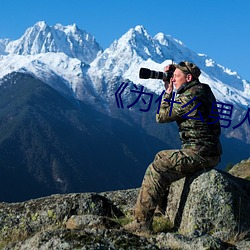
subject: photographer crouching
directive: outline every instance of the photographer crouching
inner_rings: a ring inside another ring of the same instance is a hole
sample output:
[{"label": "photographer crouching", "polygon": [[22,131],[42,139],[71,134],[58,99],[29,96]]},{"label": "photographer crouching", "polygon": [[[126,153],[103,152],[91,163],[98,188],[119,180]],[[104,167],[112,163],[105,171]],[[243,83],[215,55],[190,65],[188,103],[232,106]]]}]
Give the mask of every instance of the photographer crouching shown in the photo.
[{"label": "photographer crouching", "polygon": [[220,158],[222,151],[219,137],[221,131],[219,122],[215,113],[211,114],[213,105],[217,102],[209,86],[199,81],[199,77],[201,73],[200,69],[193,63],[187,62],[181,62],[178,64],[172,64],[165,67],[163,72],[157,72],[142,68],[140,71],[140,78],[146,78],[163,79],[166,90],[162,100],[159,112],[156,116],[157,123],[166,123],[176,121],[179,129],[179,133],[182,144],[181,149],[168,150],[164,150],[157,153],[154,160],[147,168],[137,200],[134,211],[134,221],[126,225],[125,229],[132,232],[145,232],[149,233],[152,229],[153,216],[157,206],[161,204],[171,183],[184,177],[191,175],[200,169],[207,168],[214,168],[220,162]]}]

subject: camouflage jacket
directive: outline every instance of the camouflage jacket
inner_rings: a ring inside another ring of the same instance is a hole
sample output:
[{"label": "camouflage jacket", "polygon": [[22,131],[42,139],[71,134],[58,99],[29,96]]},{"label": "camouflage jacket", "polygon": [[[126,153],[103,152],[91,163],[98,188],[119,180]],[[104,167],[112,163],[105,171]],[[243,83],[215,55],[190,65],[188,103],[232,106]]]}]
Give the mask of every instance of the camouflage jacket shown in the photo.
[{"label": "camouflage jacket", "polygon": [[156,121],[160,123],[176,121],[179,128],[179,132],[182,143],[182,148],[191,148],[198,151],[200,155],[207,156],[217,156],[221,155],[222,151],[219,137],[220,137],[221,130],[219,120],[216,120],[217,114],[210,114],[214,105],[216,100],[208,84],[201,83],[197,80],[193,81],[185,84],[176,92],[174,104],[172,98],[173,93],[169,94],[165,93],[163,97],[159,112],[156,116]]}]

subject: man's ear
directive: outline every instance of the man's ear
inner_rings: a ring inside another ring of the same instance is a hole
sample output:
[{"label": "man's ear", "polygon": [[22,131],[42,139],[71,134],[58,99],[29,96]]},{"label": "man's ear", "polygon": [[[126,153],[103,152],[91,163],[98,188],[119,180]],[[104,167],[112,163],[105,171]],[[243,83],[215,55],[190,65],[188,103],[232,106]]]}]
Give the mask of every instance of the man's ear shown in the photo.
[{"label": "man's ear", "polygon": [[193,80],[193,76],[191,74],[187,74],[186,78],[187,82],[191,82]]}]

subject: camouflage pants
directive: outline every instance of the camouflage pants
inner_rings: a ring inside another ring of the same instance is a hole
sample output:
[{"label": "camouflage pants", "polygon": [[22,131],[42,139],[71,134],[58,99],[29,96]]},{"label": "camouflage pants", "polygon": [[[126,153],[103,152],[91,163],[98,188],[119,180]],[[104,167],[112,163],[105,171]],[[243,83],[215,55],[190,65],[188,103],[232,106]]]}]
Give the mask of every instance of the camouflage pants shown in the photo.
[{"label": "camouflage pants", "polygon": [[167,150],[161,151],[157,153],[153,162],[149,166],[146,171],[142,184],[140,192],[138,196],[134,211],[135,217],[138,221],[151,221],[153,217],[154,212],[158,204],[162,199],[171,183],[195,172],[200,169],[206,168],[210,168],[214,167],[218,164],[220,160],[220,156],[214,157],[201,157],[198,152],[190,149],[182,149],[180,150]]}]

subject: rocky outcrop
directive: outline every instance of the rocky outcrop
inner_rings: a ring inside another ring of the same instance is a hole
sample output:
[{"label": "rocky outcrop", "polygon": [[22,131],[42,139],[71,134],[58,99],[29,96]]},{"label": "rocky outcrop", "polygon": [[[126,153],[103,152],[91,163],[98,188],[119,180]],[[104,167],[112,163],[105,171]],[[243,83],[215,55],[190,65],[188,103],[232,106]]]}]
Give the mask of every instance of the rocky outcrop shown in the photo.
[{"label": "rocky outcrop", "polygon": [[238,163],[232,167],[229,171],[229,173],[237,177],[243,178],[249,180],[250,180],[250,157],[249,159],[243,160],[239,163]]},{"label": "rocky outcrop", "polygon": [[[130,219],[139,189],[123,190],[96,194],[92,193],[56,195],[20,203],[0,203],[0,249],[123,249],[244,249],[250,249],[249,233],[250,229],[250,181],[235,177],[227,173],[216,170],[197,172],[194,176],[177,181],[171,185],[167,200],[166,216],[160,217],[155,217],[154,226],[155,233],[151,235],[135,235],[124,230],[122,226]],[[168,218],[170,227],[162,227],[159,231],[159,218],[164,219]]]},{"label": "rocky outcrop", "polygon": [[192,177],[180,180],[171,185],[168,197],[167,215],[172,223],[178,228],[179,232],[185,235],[200,235],[209,234],[220,238],[223,240],[228,240],[235,235],[248,231],[250,228],[250,218],[249,214],[250,208],[250,182],[241,178],[237,178],[229,174],[215,170],[204,172],[198,172]]}]

